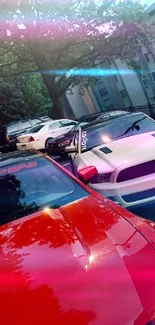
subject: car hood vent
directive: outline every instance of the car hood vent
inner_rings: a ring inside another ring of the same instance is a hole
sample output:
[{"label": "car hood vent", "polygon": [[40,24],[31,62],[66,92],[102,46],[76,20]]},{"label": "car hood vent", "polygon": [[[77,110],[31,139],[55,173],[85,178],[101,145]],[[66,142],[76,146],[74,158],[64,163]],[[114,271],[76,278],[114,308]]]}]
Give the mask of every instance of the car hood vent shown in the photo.
[{"label": "car hood vent", "polygon": [[109,154],[113,152],[107,147],[104,147],[100,149],[100,151],[106,154]]}]

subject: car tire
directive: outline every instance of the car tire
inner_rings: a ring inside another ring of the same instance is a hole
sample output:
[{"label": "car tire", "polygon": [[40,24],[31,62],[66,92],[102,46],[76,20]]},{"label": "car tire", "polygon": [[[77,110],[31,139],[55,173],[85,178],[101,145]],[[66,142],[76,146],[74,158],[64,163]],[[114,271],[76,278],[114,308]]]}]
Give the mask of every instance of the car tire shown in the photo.
[{"label": "car tire", "polygon": [[47,151],[47,145],[49,140],[53,140],[53,138],[51,137],[49,138],[47,138],[45,142],[45,151]]},{"label": "car tire", "polygon": [[60,157],[63,159],[67,159],[68,157],[68,153],[64,153],[66,152],[62,153],[61,152]]}]

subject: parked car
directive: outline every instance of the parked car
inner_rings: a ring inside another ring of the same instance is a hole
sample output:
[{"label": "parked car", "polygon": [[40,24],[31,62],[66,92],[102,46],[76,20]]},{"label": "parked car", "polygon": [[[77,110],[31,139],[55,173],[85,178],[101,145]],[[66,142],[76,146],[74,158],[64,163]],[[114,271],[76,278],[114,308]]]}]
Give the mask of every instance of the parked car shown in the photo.
[{"label": "parked car", "polygon": [[127,112],[123,111],[111,111],[113,112],[99,113],[91,114],[87,116],[85,116],[79,119],[78,124],[73,127],[69,132],[53,139],[49,139],[48,143],[47,144],[47,153],[50,155],[58,155],[62,156],[68,153],[68,151],[70,152],[75,150],[74,139],[75,134],[79,127],[83,127],[86,125],[95,121],[104,121],[109,120],[118,116],[128,114]]},{"label": "parked car", "polygon": [[133,324],[154,324],[155,288],[154,272],[155,268],[155,223],[135,216],[119,206],[88,188],[48,157],[29,150],[5,155],[0,159],[0,285],[1,323],[7,325],[31,325],[38,324],[55,325],[90,324],[99,325],[103,324],[112,325],[120,324],[124,325]]},{"label": "parked car", "polygon": [[56,155],[63,156],[67,154],[67,149],[68,151],[68,148],[70,153],[72,147],[74,152],[75,148],[73,141],[74,137],[74,136],[79,127],[89,124],[88,122],[80,122],[76,124],[75,124],[72,129],[68,132],[59,136],[54,139],[48,139],[46,148],[46,152],[50,155]]},{"label": "parked car", "polygon": [[142,113],[134,113],[127,116],[118,118],[104,123],[94,124],[83,129],[79,136],[78,143],[80,142],[80,147],[78,144],[77,152],[71,154],[70,161],[73,173],[78,177],[82,177],[81,173],[89,166],[94,166],[94,173],[88,183],[89,187],[109,197],[125,207],[131,207],[153,201],[155,198],[155,161],[154,157],[155,143],[155,122],[149,117]]},{"label": "parked car", "polygon": [[7,144],[7,149],[6,147],[5,152],[7,151],[8,152],[12,151],[17,150],[16,143],[16,138],[22,134],[24,134],[26,131],[34,126],[46,121],[50,120],[49,119],[47,116],[43,116],[43,117],[36,118],[24,120],[19,121],[15,123],[10,123],[10,124],[6,126]]},{"label": "parked car", "polygon": [[50,120],[33,127],[27,131],[22,135],[17,137],[17,149],[19,150],[32,149],[41,150],[47,148],[47,143],[48,145],[49,140],[53,139],[56,137],[68,132],[73,126],[77,124],[77,122],[72,120],[66,119],[63,119],[59,120]]},{"label": "parked car", "polygon": [[0,127],[0,153],[4,153],[8,151],[9,145],[9,139],[7,135],[7,131],[6,126],[5,126],[1,124]]}]

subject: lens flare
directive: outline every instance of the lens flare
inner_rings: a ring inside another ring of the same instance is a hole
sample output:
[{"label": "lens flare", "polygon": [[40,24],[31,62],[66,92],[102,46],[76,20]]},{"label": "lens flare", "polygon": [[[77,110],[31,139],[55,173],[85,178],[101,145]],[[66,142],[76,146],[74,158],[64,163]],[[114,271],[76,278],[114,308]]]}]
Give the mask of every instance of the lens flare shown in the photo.
[{"label": "lens flare", "polygon": [[107,143],[113,140],[112,139],[110,136],[106,135],[102,135],[102,141],[105,143]]},{"label": "lens flare", "polygon": [[50,208],[49,207],[45,207],[44,210],[45,213],[49,214],[50,212]]}]

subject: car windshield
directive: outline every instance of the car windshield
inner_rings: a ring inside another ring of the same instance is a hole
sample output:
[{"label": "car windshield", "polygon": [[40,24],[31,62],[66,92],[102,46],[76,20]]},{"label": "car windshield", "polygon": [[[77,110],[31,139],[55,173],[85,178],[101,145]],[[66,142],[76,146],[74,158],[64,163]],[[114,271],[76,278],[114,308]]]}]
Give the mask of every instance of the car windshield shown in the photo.
[{"label": "car windshield", "polygon": [[60,207],[80,199],[89,195],[90,194],[86,191],[77,183],[59,168],[44,157],[40,157],[24,162],[24,161],[19,164],[12,164],[9,166],[0,168],[0,225],[5,224],[12,221],[47,207],[56,208]]},{"label": "car windshield", "polygon": [[110,120],[110,121],[102,123],[103,124],[96,124],[85,129],[83,134],[82,135],[81,148],[84,152],[85,151],[92,149],[92,148],[108,142],[108,141],[115,140],[147,132],[155,131],[155,122],[151,119],[143,114],[134,114],[136,115],[127,116]]},{"label": "car windshield", "polygon": [[32,133],[36,133],[40,131],[45,125],[41,124],[43,125],[38,125],[28,129],[25,133],[26,134]]},{"label": "car windshield", "polygon": [[15,124],[11,124],[7,126],[7,134],[12,134],[10,133],[18,132],[19,128],[19,123],[13,123]]}]

